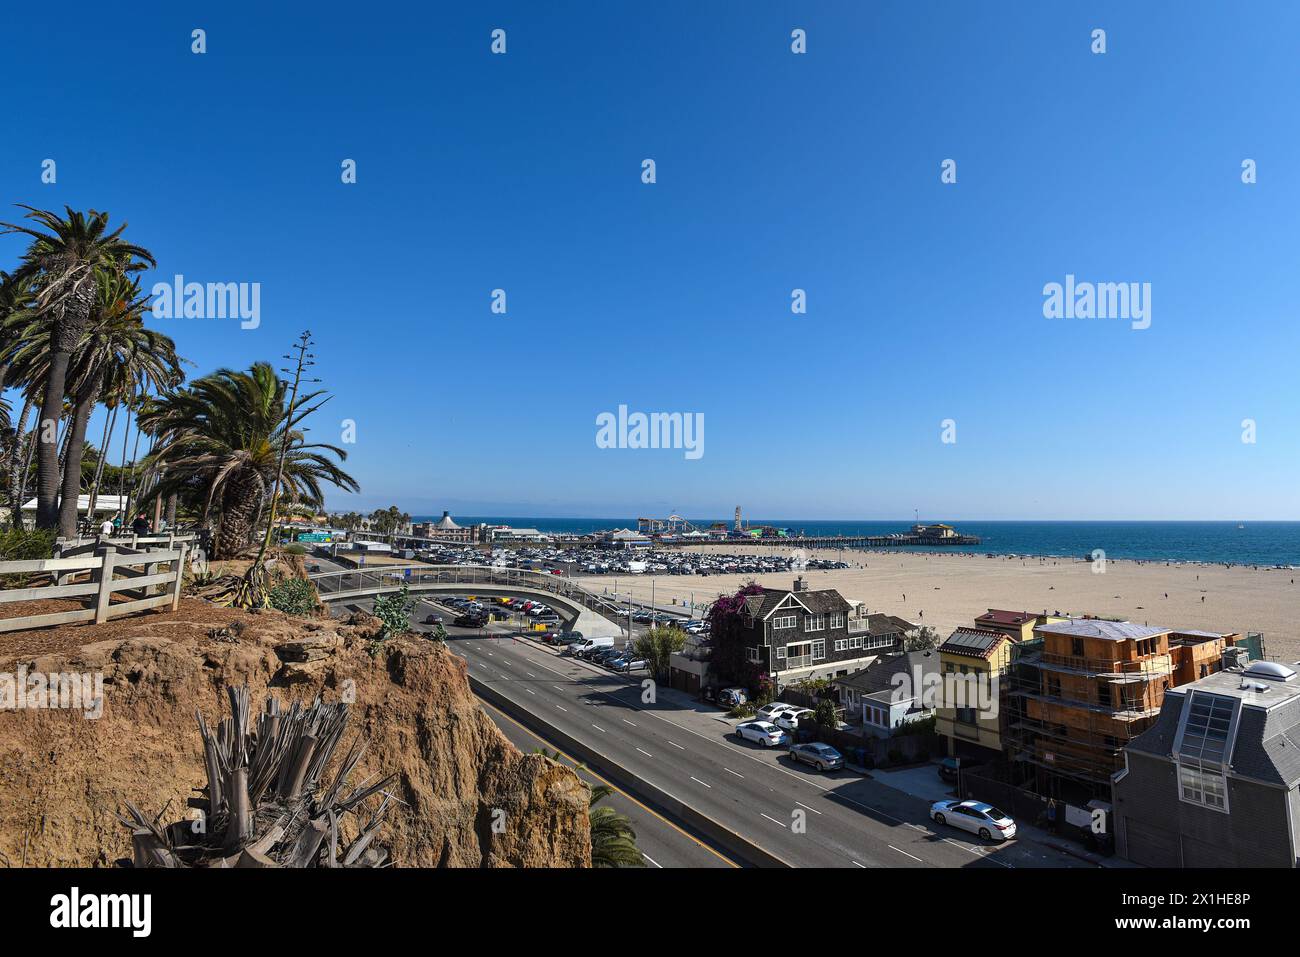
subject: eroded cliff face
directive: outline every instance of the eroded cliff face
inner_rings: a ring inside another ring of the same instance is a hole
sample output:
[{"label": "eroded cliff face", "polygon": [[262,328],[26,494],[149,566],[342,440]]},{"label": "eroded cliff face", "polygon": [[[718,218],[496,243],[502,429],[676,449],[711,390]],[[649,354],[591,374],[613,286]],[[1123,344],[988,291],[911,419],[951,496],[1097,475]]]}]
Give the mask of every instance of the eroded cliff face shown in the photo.
[{"label": "eroded cliff face", "polygon": [[400,776],[393,793],[403,802],[392,809],[379,839],[391,849],[396,866],[589,867],[588,789],[573,772],[539,755],[522,755],[493,725],[469,690],[463,661],[432,641],[410,638],[388,641],[370,655],[376,622],[363,618],[347,624],[289,618],[275,611],[247,615],[187,598],[177,616],[157,615],[101,626],[110,637],[100,639],[93,625],[78,629],[82,647],[33,656],[0,647],[0,672],[103,672],[103,716],[90,721],[78,710],[0,710],[0,850],[15,866],[25,857],[29,866],[103,866],[130,855],[129,833],[116,819],[127,800],[151,817],[170,803],[164,823],[185,816],[185,803],[205,782],[195,710],[213,726],[226,712],[226,686],[248,684],[257,708],[271,691],[286,705],[296,698],[353,701],[346,742],[359,732],[370,739],[369,750],[352,778],[356,782],[396,771]]}]

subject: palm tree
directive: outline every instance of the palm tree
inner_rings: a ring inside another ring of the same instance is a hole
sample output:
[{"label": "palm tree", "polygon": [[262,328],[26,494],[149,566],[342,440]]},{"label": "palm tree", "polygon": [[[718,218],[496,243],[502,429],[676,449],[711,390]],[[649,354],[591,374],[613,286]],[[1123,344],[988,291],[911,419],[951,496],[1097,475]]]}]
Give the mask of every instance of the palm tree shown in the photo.
[{"label": "palm tree", "polygon": [[627,817],[608,807],[596,807],[597,803],[614,793],[609,786],[601,784],[592,787],[589,808],[592,860],[593,867],[645,867],[644,859],[636,844],[636,835]]},{"label": "palm tree", "polygon": [[58,446],[50,432],[59,420],[66,389],[68,366],[90,317],[96,297],[96,271],[105,268],[126,272],[156,264],[149,251],[120,239],[126,224],[108,233],[109,214],[91,210],[88,215],[65,206],[66,216],[19,204],[28,211],[25,217],[39,226],[0,223],[0,233],[21,233],[33,240],[18,267],[8,281],[35,288],[34,308],[52,320],[49,333],[49,361],[38,424],[40,431],[37,480],[37,528],[55,528],[59,523],[58,499],[60,488]]},{"label": "palm tree", "polygon": [[[97,296],[89,324],[70,364],[68,379],[76,399],[60,505],[60,534],[69,537],[75,532],[86,428],[92,409],[100,397],[142,396],[151,391],[176,387],[184,379],[172,339],[158,332],[145,328],[142,315],[148,296],[141,296],[138,280],[121,273],[101,272],[97,285]],[[89,516],[93,516],[94,500],[98,492],[98,479],[92,484]],[[101,474],[106,454],[101,454],[96,473]]]},{"label": "palm tree", "polygon": [[212,557],[228,560],[249,546],[274,484],[280,453],[284,449],[283,498],[289,504],[302,502],[318,508],[323,504],[323,483],[358,492],[359,484],[330,457],[346,460],[346,451],[327,444],[307,443],[297,424],[327,400],[321,391],[300,396],[290,421],[287,408],[287,388],[268,363],[257,362],[248,371],[221,370],[192,382],[187,389],[169,391],[152,402],[138,416],[139,425],[156,437],[150,467],[165,472],[149,492],[150,497],[188,492],[196,486],[207,490],[201,505],[205,522],[215,513],[217,524]]}]

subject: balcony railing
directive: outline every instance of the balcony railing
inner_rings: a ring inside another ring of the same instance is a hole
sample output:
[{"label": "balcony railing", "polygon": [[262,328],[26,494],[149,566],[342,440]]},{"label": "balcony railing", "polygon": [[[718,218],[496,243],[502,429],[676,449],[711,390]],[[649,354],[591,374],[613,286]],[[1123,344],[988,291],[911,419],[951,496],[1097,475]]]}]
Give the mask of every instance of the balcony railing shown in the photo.
[{"label": "balcony railing", "polygon": [[813,657],[810,655],[791,656],[787,656],[784,662],[784,668],[791,669],[805,667],[813,664]]}]

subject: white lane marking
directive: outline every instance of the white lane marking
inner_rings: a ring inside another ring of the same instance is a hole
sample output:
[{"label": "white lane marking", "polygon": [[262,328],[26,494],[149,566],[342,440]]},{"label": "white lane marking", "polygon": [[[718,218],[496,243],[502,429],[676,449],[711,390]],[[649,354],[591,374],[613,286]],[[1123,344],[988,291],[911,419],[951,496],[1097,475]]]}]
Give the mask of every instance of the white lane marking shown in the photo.
[{"label": "white lane marking", "polygon": [[769,816],[764,813],[760,812],[761,816],[783,827],[783,828],[787,826],[785,823]]},{"label": "white lane marking", "polygon": [[903,850],[892,845],[886,845],[901,854],[910,858],[920,863],[925,863],[923,860]]},{"label": "white lane marking", "polygon": [[531,689],[525,689],[528,693],[536,695],[536,692]]},{"label": "white lane marking", "polygon": [[850,859],[852,863],[861,868],[866,869],[866,866],[857,861],[853,859]]},{"label": "white lane marking", "polygon": [[532,678],[537,678],[535,677],[537,676],[530,672],[525,672],[528,676]]},{"label": "white lane marking", "polygon": [[695,781],[700,784],[708,788],[712,789],[712,786],[695,777],[691,776],[689,780]]},{"label": "white lane marking", "polygon": [[644,858],[657,868],[662,869],[662,865],[659,864],[643,852],[642,855]]},{"label": "white lane marking", "polygon": [[559,691],[563,692],[564,690],[563,688],[557,685],[553,685],[552,687]]},{"label": "white lane marking", "polygon": [[743,779],[745,776],[728,768],[724,767],[723,770],[734,775]]},{"label": "white lane marking", "polygon": [[671,741],[668,741],[669,744],[681,750],[686,750],[686,748]]},{"label": "white lane marking", "polygon": [[801,802],[797,801],[795,803],[802,807],[819,815],[823,813]]},{"label": "white lane marking", "polygon": [[562,706],[558,705],[555,706],[559,709],[559,710],[564,711],[567,713],[567,709]]},{"label": "white lane marking", "polygon": [[653,757],[653,755],[646,751],[638,747],[637,746],[636,750],[643,754],[644,754],[648,757]]},{"label": "white lane marking", "polygon": [[638,726],[633,722],[625,718],[621,719],[626,723],[634,727]]},{"label": "white lane marking", "polygon": [[601,728],[600,726],[596,725],[593,722],[592,727],[599,731],[603,733],[606,733],[605,729]]}]

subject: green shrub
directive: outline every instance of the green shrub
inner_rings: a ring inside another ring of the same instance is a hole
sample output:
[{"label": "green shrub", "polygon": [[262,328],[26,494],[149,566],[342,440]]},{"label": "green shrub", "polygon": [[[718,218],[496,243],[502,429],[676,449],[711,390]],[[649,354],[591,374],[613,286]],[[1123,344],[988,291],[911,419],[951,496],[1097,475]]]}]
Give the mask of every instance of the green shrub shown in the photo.
[{"label": "green shrub", "polygon": [[0,534],[0,560],[11,561],[46,559],[52,557],[55,533],[51,530],[36,530],[8,529]]},{"label": "green shrub", "polygon": [[308,551],[306,547],[298,543],[292,543],[284,547],[284,551],[288,554],[295,555],[306,555]]},{"label": "green shrub", "polygon": [[309,581],[301,579],[287,579],[274,586],[270,592],[270,602],[272,607],[287,614],[299,616],[309,616],[314,614],[317,604],[317,597],[314,589]]},{"label": "green shrub", "polygon": [[416,602],[410,597],[408,587],[404,582],[399,592],[384,595],[375,599],[373,605],[373,613],[382,623],[381,641],[393,636],[403,634],[410,630],[410,613]]},{"label": "green shrub", "polygon": [[746,702],[732,708],[728,713],[728,717],[735,718],[744,718],[753,717],[757,712],[757,706],[751,702]]}]

